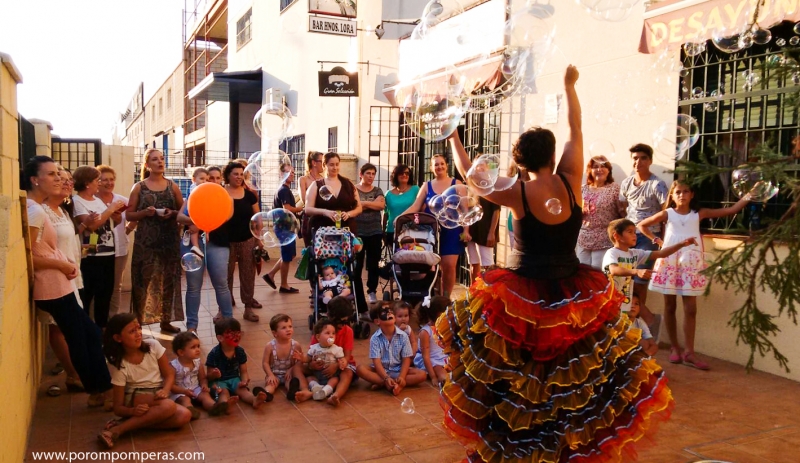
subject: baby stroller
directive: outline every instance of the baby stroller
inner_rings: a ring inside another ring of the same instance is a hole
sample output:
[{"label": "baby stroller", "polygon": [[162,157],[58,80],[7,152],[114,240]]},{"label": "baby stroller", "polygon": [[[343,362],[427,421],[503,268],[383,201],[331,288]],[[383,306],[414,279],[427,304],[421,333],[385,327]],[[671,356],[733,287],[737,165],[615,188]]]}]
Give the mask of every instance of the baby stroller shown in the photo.
[{"label": "baby stroller", "polygon": [[353,320],[355,324],[353,328],[355,337],[364,339],[369,335],[370,329],[369,324],[362,322],[357,322],[358,310],[356,299],[353,294],[350,280],[354,272],[355,258],[356,253],[354,249],[356,238],[347,228],[328,227],[319,227],[316,233],[312,245],[310,263],[311,271],[313,311],[308,318],[309,329],[313,330],[314,324],[327,313],[327,307],[323,299],[323,294],[319,287],[319,278],[323,273],[323,269],[330,266],[344,281],[344,285],[352,291],[346,297],[354,306]]},{"label": "baby stroller", "polygon": [[395,232],[394,251],[392,257],[392,270],[401,299],[413,305],[423,301],[425,297],[431,296],[438,279],[440,258],[438,254],[438,241],[439,223],[433,215],[425,213],[409,213],[398,216],[395,220]]}]

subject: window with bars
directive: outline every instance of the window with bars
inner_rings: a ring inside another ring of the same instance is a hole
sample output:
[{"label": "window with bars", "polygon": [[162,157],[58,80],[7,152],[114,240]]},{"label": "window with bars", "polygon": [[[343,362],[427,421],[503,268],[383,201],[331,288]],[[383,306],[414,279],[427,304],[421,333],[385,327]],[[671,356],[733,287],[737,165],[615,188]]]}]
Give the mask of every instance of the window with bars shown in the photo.
[{"label": "window with bars", "polygon": [[[779,152],[789,153],[798,134],[798,113],[785,101],[791,92],[796,92],[798,83],[773,78],[774,69],[766,64],[771,60],[780,59],[781,48],[774,43],[783,36],[784,40],[793,36],[792,24],[786,23],[772,28],[773,39],[768,45],[756,45],[735,54],[723,53],[709,42],[704,53],[694,57],[683,56],[686,74],[681,83],[680,90],[679,113],[692,115],[697,121],[700,129],[699,141],[690,149],[689,158],[697,162],[702,156],[717,154],[716,163],[721,166],[730,167],[744,163],[758,145],[766,143]],[[751,228],[756,220],[762,224],[780,217],[790,205],[790,199],[780,194],[763,204],[754,203],[735,216],[707,221],[700,226],[707,232],[729,232]],[[712,182],[707,182],[695,191],[701,207],[725,207],[739,200],[732,191],[730,173],[723,173]],[[796,162],[791,168],[796,176],[800,170],[800,163]]]},{"label": "window with bars", "polygon": [[91,166],[99,165],[102,163],[101,156],[101,140],[97,139],[70,139],[52,138],[52,159],[73,172],[77,167],[86,165]]},{"label": "window with bars", "polygon": [[251,40],[251,25],[252,7],[237,21],[237,50],[241,48]]},{"label": "window with bars", "polygon": [[328,129],[328,152],[338,152],[338,127],[332,127]]}]

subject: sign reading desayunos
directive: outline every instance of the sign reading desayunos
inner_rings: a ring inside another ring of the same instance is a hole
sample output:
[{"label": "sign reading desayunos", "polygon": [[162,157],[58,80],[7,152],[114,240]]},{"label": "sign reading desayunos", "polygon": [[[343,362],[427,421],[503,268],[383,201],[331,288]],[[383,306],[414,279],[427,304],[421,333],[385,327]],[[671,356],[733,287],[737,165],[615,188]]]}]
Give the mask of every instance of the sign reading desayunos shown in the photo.
[{"label": "sign reading desayunos", "polygon": [[320,16],[309,16],[309,31],[313,32],[354,37],[356,36],[356,21],[351,20]]},{"label": "sign reading desayunos", "polygon": [[319,96],[330,97],[358,97],[358,72],[349,73],[342,67],[337,66],[329,71],[319,71]]}]

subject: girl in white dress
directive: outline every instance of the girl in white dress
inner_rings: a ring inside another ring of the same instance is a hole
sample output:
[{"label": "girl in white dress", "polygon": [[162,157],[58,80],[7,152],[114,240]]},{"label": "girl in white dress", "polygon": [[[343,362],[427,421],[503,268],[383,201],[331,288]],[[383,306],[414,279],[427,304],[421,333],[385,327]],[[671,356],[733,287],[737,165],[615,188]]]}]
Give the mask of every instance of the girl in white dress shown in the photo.
[{"label": "girl in white dress", "polygon": [[[664,210],[640,222],[637,226],[639,231],[661,247],[669,246],[692,237],[699,243],[699,247],[687,247],[666,258],[657,259],[649,285],[649,290],[664,294],[665,302],[665,311],[664,318],[671,345],[669,359],[673,363],[680,363],[704,370],[710,369],[708,364],[697,358],[694,349],[697,303],[697,296],[702,295],[706,289],[707,278],[699,273],[706,268],[700,232],[700,221],[707,218],[717,218],[735,214],[742,210],[749,201],[748,195],[730,207],[715,209],[700,209],[696,204],[694,191],[690,185],[682,180],[677,180],[672,183]],[[676,319],[677,295],[682,296],[685,317],[683,325],[686,345],[685,352],[681,349],[677,335]],[[650,226],[665,222],[665,235],[663,240],[650,232]]]}]

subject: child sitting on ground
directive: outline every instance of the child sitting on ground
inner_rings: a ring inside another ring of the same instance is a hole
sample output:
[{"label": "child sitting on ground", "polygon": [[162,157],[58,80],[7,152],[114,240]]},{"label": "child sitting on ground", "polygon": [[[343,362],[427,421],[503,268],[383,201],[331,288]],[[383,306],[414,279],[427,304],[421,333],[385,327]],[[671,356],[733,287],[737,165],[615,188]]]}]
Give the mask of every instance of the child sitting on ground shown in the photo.
[{"label": "child sitting on ground", "polygon": [[[313,376],[307,377],[314,401],[325,400],[328,396],[332,394],[339,381],[340,372],[347,367],[347,361],[345,358],[343,349],[335,344],[335,335],[336,329],[332,321],[326,318],[318,321],[314,326],[314,335],[319,342],[311,345],[308,351],[308,362],[320,362],[322,365],[322,369],[315,371]],[[337,364],[338,368],[332,376],[326,376],[324,369],[332,364]]]},{"label": "child sitting on ground", "polygon": [[117,314],[108,321],[103,337],[103,349],[111,376],[114,413],[124,420],[112,420],[107,423],[105,429],[97,436],[100,443],[108,448],[112,448],[120,436],[129,431],[144,428],[156,428],[160,429],[179,428],[189,422],[192,416],[189,410],[177,404],[168,398],[175,378],[174,372],[165,355],[166,349],[155,339],[142,339],[142,329],[134,313]]},{"label": "child sitting on ground", "polygon": [[442,296],[436,296],[428,300],[424,301],[419,310],[419,320],[422,327],[419,332],[419,346],[413,362],[415,367],[427,371],[432,385],[436,388],[441,388],[447,378],[445,367],[448,358],[438,342],[435,325],[438,318],[446,309],[450,303],[450,299]]},{"label": "child sitting on ground", "polygon": [[398,329],[406,333],[409,338],[410,345],[415,352],[418,344],[417,336],[414,332],[410,325],[412,306],[407,302],[400,300],[392,303],[392,307],[395,317],[395,323]]},{"label": "child sitting on ground", "polygon": [[373,384],[370,389],[377,390],[384,387],[394,395],[398,395],[405,386],[420,384],[426,380],[426,372],[410,366],[414,353],[406,333],[397,329],[395,323],[395,316],[391,308],[383,307],[376,307],[369,310],[374,323],[380,327],[370,338],[370,358],[372,362],[371,366],[361,365],[357,366],[357,376]]},{"label": "child sitting on ground", "polygon": [[185,407],[191,412],[192,420],[198,419],[201,413],[192,405],[196,403],[208,411],[214,406],[214,401],[210,395],[206,373],[201,361],[200,341],[195,332],[187,331],[175,336],[172,343],[172,350],[178,356],[169,363],[175,371],[175,383],[172,385],[170,399]]},{"label": "child sitting on ground", "polygon": [[326,266],[322,268],[322,274],[320,278],[319,287],[320,291],[323,296],[322,303],[327,304],[333,297],[340,296],[345,297],[351,294],[350,290],[346,285],[344,280],[340,274],[339,276],[332,266]]},{"label": "child sitting on ground", "polygon": [[[203,167],[196,167],[192,174],[192,184],[189,190],[190,196],[196,187],[206,182],[208,178],[208,171]],[[184,233],[184,241],[187,241],[187,234],[191,247],[191,251],[201,257],[205,257],[201,249],[199,240],[200,234],[199,232],[192,233],[187,229]]]},{"label": "child sitting on ground", "polygon": [[[293,325],[292,320],[287,314],[277,314],[270,319],[270,326],[274,339],[265,346],[262,365],[266,374],[265,388],[253,388],[256,394],[263,390],[266,395],[266,402],[270,402],[273,398],[276,390],[282,384],[289,390],[291,384],[298,382],[297,378],[293,378],[293,367],[304,358],[301,345],[293,339]],[[303,391],[295,391],[290,400],[304,401],[311,397],[312,393],[304,389]]]},{"label": "child sitting on ground", "polygon": [[215,333],[219,344],[210,351],[206,359],[207,375],[212,389],[217,395],[217,402],[209,413],[214,416],[226,413],[230,414],[233,406],[240,400],[251,405],[257,410],[266,400],[267,396],[264,391],[259,391],[255,397],[247,387],[250,381],[247,368],[247,355],[244,349],[239,346],[242,335],[241,326],[237,319],[230,318],[223,318],[215,323]]},{"label": "child sitting on ground", "polygon": [[640,311],[640,303],[637,294],[632,294],[631,308],[628,315],[632,322],[632,327],[641,330],[642,334],[639,344],[646,353],[651,356],[655,356],[658,351],[658,346],[656,340],[654,340],[647,324],[638,316]]}]

